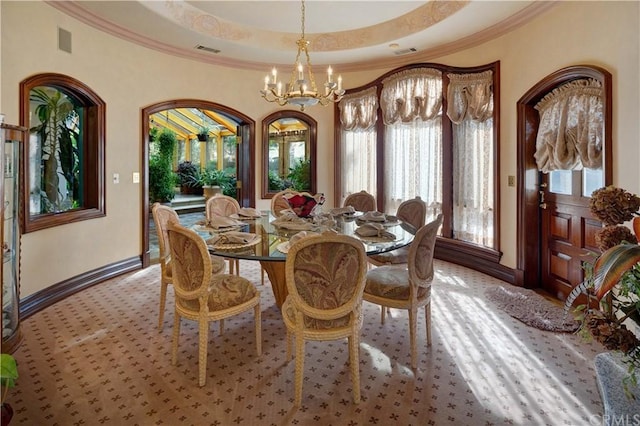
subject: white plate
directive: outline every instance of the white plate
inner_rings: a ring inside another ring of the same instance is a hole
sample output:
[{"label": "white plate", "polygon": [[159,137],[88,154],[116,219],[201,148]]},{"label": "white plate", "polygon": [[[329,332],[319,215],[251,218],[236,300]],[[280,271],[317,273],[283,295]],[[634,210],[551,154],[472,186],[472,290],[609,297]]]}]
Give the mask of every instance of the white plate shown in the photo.
[{"label": "white plate", "polygon": [[277,227],[282,229],[293,230],[301,231],[306,230],[311,230],[315,228],[315,225],[310,223],[294,223],[282,222],[281,224],[275,223],[272,222],[273,225]]},{"label": "white plate", "polygon": [[232,214],[228,216],[235,219],[244,220],[255,220],[260,218],[262,216],[245,216],[235,213]]}]

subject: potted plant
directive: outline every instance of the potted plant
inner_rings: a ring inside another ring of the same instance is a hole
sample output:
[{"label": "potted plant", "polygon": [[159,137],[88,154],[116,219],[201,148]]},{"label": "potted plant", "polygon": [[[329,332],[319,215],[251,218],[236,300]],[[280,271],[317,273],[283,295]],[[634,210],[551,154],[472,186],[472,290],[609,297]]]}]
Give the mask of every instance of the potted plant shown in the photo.
[{"label": "potted plant", "polygon": [[0,402],[2,426],[8,425],[13,415],[13,408],[5,401],[8,394],[9,388],[15,387],[15,383],[18,378],[18,374],[17,365],[15,359],[11,354],[0,354]]},{"label": "potted plant", "polygon": [[217,194],[222,193],[222,184],[224,183],[225,175],[224,171],[213,168],[206,168],[201,174],[201,178],[203,186],[203,192],[206,200]]},{"label": "potted plant", "polygon": [[184,161],[179,164],[176,173],[181,190],[182,193],[189,194],[202,195],[202,190],[203,184],[199,167],[190,161]]},{"label": "potted plant", "polygon": [[[600,304],[595,308],[585,305],[579,306],[577,310],[582,313],[582,325],[580,329],[583,334],[594,337],[609,350],[622,352],[622,361],[627,365],[628,376],[622,381],[625,392],[629,395],[630,385],[637,385],[636,368],[640,367],[640,341],[632,330],[627,329],[627,325],[635,324],[634,329],[640,324],[640,246],[637,241],[640,237],[640,198],[620,188],[610,186],[594,191],[590,204],[590,209],[594,216],[603,221],[605,226],[597,233],[596,240],[599,247],[603,252],[591,263],[585,263],[585,280],[570,293],[565,302],[565,310],[569,309],[580,294],[587,293]],[[620,225],[631,219],[635,236],[628,227]]]},{"label": "potted plant", "polygon": [[209,135],[210,129],[207,125],[202,125],[201,127],[200,125],[197,135],[197,137],[199,141],[205,142],[209,140]]}]

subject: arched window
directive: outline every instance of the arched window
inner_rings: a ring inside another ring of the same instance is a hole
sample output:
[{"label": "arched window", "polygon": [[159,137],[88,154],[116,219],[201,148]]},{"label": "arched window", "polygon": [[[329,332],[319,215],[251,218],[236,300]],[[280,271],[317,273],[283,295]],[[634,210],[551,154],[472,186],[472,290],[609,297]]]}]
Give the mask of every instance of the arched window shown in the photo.
[{"label": "arched window", "polygon": [[25,144],[25,151],[23,155],[24,185],[23,200],[24,204],[23,229],[25,233],[73,222],[105,216],[105,102],[87,86],[71,77],[59,74],[48,73],[35,75],[22,81],[20,85],[20,97],[21,124],[29,129],[29,137]]}]

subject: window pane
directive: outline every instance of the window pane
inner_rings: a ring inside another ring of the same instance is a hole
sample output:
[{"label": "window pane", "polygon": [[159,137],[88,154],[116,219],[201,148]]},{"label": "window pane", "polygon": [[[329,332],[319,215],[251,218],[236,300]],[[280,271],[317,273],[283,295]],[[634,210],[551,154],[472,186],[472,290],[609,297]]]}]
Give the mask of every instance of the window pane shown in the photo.
[{"label": "window pane", "polygon": [[604,186],[604,175],[602,169],[593,169],[583,168],[583,197],[591,197],[591,195],[595,190],[600,188]]},{"label": "window pane", "polygon": [[374,129],[363,131],[343,131],[341,142],[342,175],[341,186],[341,205],[347,195],[364,190],[375,196],[377,191],[376,186],[376,145],[377,133]]},{"label": "window pane", "polygon": [[557,170],[549,172],[549,191],[554,193],[568,195],[572,194],[572,170]]},{"label": "window pane", "polygon": [[79,141],[82,137],[81,130],[83,126],[83,107],[74,98],[58,88],[46,86],[39,86],[31,89],[30,100],[31,129],[29,158],[30,170],[30,214],[58,213],[82,207],[82,176],[80,172],[82,150]]}]

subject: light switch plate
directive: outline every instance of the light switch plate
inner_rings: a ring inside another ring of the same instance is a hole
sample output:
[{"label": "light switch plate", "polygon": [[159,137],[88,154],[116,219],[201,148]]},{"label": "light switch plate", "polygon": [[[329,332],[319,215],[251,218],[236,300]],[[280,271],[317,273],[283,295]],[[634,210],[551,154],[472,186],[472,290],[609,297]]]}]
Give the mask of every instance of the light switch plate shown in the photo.
[{"label": "light switch plate", "polygon": [[113,182],[114,184],[118,184],[119,182],[119,173],[114,173],[113,176]]},{"label": "light switch plate", "polygon": [[133,183],[139,183],[140,181],[140,173],[138,172],[133,172],[132,179]]}]

